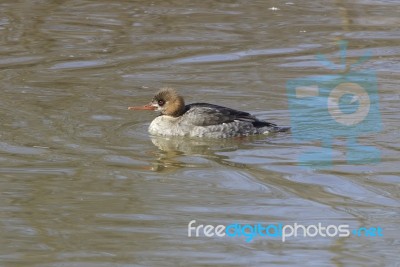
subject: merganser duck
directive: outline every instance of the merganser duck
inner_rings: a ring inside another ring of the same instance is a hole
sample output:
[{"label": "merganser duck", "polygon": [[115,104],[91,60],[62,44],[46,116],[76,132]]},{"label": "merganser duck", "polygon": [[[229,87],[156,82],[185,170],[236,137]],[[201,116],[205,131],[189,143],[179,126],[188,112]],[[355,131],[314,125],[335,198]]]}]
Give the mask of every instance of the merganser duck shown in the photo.
[{"label": "merganser duck", "polygon": [[157,93],[149,104],[143,106],[129,107],[128,110],[152,110],[162,113],[152,121],[149,127],[149,133],[153,135],[162,136],[185,136],[192,137],[221,138],[238,137],[259,134],[267,134],[271,132],[283,132],[288,131],[291,127],[278,127],[276,124],[260,120],[248,113],[217,105],[205,103],[196,103],[185,105],[184,100],[173,88],[163,88]]}]

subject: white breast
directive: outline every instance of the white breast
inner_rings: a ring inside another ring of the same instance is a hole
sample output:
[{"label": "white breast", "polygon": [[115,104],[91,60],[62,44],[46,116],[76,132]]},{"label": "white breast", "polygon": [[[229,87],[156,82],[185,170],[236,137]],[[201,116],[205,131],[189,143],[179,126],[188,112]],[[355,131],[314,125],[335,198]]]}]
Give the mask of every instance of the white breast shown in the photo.
[{"label": "white breast", "polygon": [[151,123],[149,127],[149,133],[154,135],[173,136],[182,136],[189,135],[191,129],[188,125],[184,125],[181,121],[181,117],[174,117],[163,115],[155,118]]}]

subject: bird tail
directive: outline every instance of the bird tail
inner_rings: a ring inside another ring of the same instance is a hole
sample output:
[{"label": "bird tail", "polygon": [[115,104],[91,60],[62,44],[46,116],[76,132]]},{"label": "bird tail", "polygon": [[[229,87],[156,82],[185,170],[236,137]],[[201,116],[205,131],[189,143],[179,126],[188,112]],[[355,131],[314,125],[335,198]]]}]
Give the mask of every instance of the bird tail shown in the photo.
[{"label": "bird tail", "polygon": [[276,124],[264,121],[261,121],[257,120],[253,122],[252,121],[253,126],[257,128],[268,127],[277,127],[277,125]]},{"label": "bird tail", "polygon": [[271,130],[271,132],[275,133],[280,132],[289,132],[291,128],[292,127],[285,126],[279,127],[281,126],[274,126]]},{"label": "bird tail", "polygon": [[254,122],[253,123],[254,127],[260,128],[267,127],[268,127],[267,133],[268,132],[276,133],[279,132],[289,132],[291,128],[286,126],[277,126],[276,124],[264,121],[260,121],[258,120]]},{"label": "bird tail", "polygon": [[291,128],[289,127],[284,127],[276,126],[272,126],[274,127],[270,127],[262,128],[262,133],[265,134],[276,133],[285,132],[289,132]]}]

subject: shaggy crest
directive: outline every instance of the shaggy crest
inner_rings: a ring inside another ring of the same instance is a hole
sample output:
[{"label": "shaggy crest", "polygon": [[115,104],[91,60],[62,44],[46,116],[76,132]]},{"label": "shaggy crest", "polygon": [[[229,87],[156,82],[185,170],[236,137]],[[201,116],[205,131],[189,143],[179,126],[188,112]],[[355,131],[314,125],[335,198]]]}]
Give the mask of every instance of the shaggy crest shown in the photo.
[{"label": "shaggy crest", "polygon": [[[183,98],[172,88],[162,88],[154,97],[152,102],[154,103],[158,103],[162,108],[161,107],[161,112],[163,115],[167,115],[175,117],[177,117],[183,114],[185,105]],[[162,103],[162,105],[159,104]]]}]

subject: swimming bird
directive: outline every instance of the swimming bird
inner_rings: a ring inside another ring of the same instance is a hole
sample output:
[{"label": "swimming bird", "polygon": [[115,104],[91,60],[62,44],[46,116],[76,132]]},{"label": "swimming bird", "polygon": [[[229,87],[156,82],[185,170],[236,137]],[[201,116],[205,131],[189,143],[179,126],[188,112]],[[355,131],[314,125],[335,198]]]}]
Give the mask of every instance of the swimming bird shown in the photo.
[{"label": "swimming bird", "polygon": [[160,112],[160,115],[153,120],[148,129],[150,134],[160,136],[181,136],[211,138],[225,138],[246,136],[260,134],[267,134],[273,132],[287,132],[291,127],[278,127],[276,124],[258,119],[249,113],[214,104],[202,103],[194,103],[186,105],[183,98],[173,88],[163,88],[155,95],[150,103],[143,106],[129,107],[128,110],[151,110]]}]

